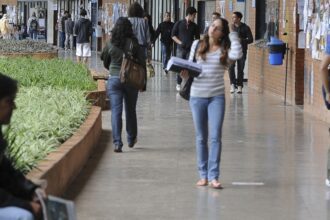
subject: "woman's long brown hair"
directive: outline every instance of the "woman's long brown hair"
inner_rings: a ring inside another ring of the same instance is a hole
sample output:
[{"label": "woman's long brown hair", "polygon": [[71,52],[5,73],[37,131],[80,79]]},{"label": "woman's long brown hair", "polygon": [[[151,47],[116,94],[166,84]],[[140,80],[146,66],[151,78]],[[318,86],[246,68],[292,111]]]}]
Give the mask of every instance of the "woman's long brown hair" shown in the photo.
[{"label": "woman's long brown hair", "polygon": [[[229,32],[230,34],[228,22],[226,19],[220,18],[218,19],[221,20],[223,28],[222,31],[223,35],[222,37],[218,39],[217,45],[219,45],[221,50],[221,54],[222,54],[220,58],[220,63],[226,66],[228,66],[228,61],[227,63],[228,57],[228,52],[230,48],[231,44],[229,37]],[[200,44],[197,54],[197,56],[200,56],[204,61],[206,58],[206,54],[208,51],[210,47],[209,43],[209,39],[208,32],[201,41]]]}]

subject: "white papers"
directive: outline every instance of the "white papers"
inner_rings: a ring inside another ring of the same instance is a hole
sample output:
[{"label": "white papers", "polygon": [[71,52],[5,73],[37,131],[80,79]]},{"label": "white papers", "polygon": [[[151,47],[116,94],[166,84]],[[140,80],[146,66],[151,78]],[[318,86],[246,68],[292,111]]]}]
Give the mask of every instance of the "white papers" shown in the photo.
[{"label": "white papers", "polygon": [[202,71],[202,67],[201,65],[194,62],[189,61],[178,57],[171,57],[169,61],[168,62],[166,69],[175,72],[180,72],[183,70],[188,70],[190,75],[195,77],[199,75]]},{"label": "white papers", "polygon": [[71,220],[76,220],[76,214],[74,204],[72,201],[62,199],[58,197],[50,196],[48,196],[47,203],[47,214],[48,220],[56,220],[60,219]]},{"label": "white papers", "polygon": [[43,220],[57,220],[61,219],[66,220],[76,220],[76,215],[74,203],[72,201],[66,200],[58,197],[52,196],[48,196],[46,199],[42,193],[42,191],[36,190],[36,194],[38,199],[40,202],[42,209]]}]

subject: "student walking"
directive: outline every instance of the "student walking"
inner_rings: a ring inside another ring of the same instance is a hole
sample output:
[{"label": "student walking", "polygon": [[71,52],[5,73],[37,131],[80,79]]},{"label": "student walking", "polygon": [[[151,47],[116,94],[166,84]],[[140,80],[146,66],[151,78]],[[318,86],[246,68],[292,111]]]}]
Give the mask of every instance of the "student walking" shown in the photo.
[{"label": "student walking", "polygon": [[[196,136],[196,147],[198,168],[200,179],[197,183],[197,186],[205,186],[209,183],[211,187],[218,189],[222,188],[221,184],[219,180],[220,174],[220,162],[222,146],[222,127],[224,119],[225,109],[225,92],[224,75],[226,70],[230,63],[238,59],[242,56],[242,51],[237,32],[229,33],[229,26],[227,20],[221,18],[215,20],[209,28],[208,32],[200,42],[197,40],[193,43],[189,58],[192,61],[196,57],[196,62],[202,65],[202,73],[197,77],[195,77],[191,87],[190,100],[189,102],[193,118]],[[183,78],[188,78],[188,70],[180,73]]]},{"label": "student walking", "polygon": [[[199,29],[196,23],[194,23],[195,18],[197,13],[197,10],[193,7],[188,7],[186,10],[186,15],[185,19],[176,22],[174,26],[171,34],[172,38],[177,45],[176,56],[181,58],[186,59],[188,58],[191,46],[194,40],[200,38]],[[180,91],[181,87],[182,79],[178,73],[177,76],[177,82],[176,91]]]},{"label": "student walking", "polygon": [[[230,82],[231,85],[230,90],[231,93],[234,93],[236,88],[237,88],[237,93],[241,94],[242,92],[243,85],[244,71],[245,63],[247,55],[248,45],[249,44],[253,42],[253,37],[250,29],[249,26],[242,22],[241,21],[242,17],[243,17],[242,13],[235,11],[237,12],[233,12],[232,18],[232,22],[233,22],[231,26],[232,31],[234,31],[238,33],[241,43],[243,54],[243,56],[238,60],[231,65],[229,70]],[[237,77],[236,79],[235,72],[235,63],[237,63]]]},{"label": "student walking", "polygon": [[144,49],[138,43],[138,41],[135,37],[130,21],[126,18],[120,17],[117,21],[112,31],[112,37],[110,41],[103,50],[101,56],[101,60],[110,60],[109,72],[110,76],[107,86],[107,91],[110,101],[112,111],[111,118],[112,132],[114,148],[114,152],[122,152],[123,143],[121,135],[122,131],[122,119],[123,103],[125,103],[126,125],[128,147],[133,148],[137,140],[137,131],[138,129],[137,124],[136,107],[139,90],[128,85],[121,83],[119,75],[123,58],[124,52],[129,50],[131,43],[133,47],[132,51],[135,58],[138,59],[139,63],[144,66],[146,66]]},{"label": "student walking", "polygon": [[31,17],[29,18],[28,23],[28,31],[31,39],[34,40],[38,40],[38,35],[39,25],[35,12],[33,12]]},{"label": "student walking", "polygon": [[133,2],[135,3],[131,4],[128,10],[128,18],[132,25],[133,32],[138,41],[139,45],[143,48],[145,52],[145,56],[147,56],[147,51],[148,45],[149,47],[151,43],[151,39],[150,32],[148,22],[144,17],[144,11],[142,7],[138,2]]},{"label": "student walking", "polygon": [[163,22],[162,22],[159,24],[155,33],[155,36],[152,42],[153,45],[158,38],[160,34],[161,36],[161,40],[160,38],[161,44],[162,62],[164,71],[166,75],[167,73],[166,67],[171,55],[173,46],[173,41],[171,37],[171,33],[175,23],[171,22],[171,16],[170,12],[166,12],[164,18]]},{"label": "student walking", "polygon": [[65,22],[65,35],[66,33],[65,42],[65,50],[71,49],[72,51],[73,49],[73,36],[74,22],[72,21],[71,14],[68,14],[67,20]]},{"label": "student walking", "polygon": [[76,50],[77,62],[82,62],[86,64],[89,56],[90,58],[91,56],[90,39],[93,33],[92,24],[90,20],[86,18],[87,13],[85,9],[81,9],[80,16],[81,16],[79,20],[77,22],[74,27],[74,33],[77,37],[76,39],[77,43],[76,46]]},{"label": "student walking", "polygon": [[[212,25],[212,22],[216,20],[217,19],[221,18],[221,17],[220,13],[216,12],[213,12],[212,14],[212,18],[211,23]],[[207,34],[208,32],[209,26],[207,26],[206,28],[205,26],[204,34]]]}]

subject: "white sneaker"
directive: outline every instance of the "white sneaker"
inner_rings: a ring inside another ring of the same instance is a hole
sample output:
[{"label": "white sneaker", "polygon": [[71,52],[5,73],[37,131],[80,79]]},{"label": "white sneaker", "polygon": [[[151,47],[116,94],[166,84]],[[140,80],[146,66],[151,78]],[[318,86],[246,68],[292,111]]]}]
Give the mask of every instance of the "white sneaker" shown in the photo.
[{"label": "white sneaker", "polygon": [[329,187],[330,187],[330,180],[328,179],[326,179],[325,182],[326,186]]},{"label": "white sneaker", "polygon": [[237,93],[241,94],[242,92],[242,86],[238,86],[238,88]]},{"label": "white sneaker", "polygon": [[179,84],[176,85],[176,90],[179,91],[181,90],[181,85]]},{"label": "white sneaker", "polygon": [[235,85],[233,84],[231,84],[230,91],[230,93],[234,93],[235,91]]}]

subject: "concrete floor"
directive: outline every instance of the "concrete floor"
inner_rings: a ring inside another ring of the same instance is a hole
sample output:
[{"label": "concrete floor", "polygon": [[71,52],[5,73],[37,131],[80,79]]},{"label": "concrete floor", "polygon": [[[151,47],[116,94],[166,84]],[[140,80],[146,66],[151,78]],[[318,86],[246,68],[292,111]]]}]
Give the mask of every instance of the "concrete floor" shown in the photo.
[{"label": "concrete floor", "polygon": [[[330,219],[330,188],[325,187],[327,151],[329,144],[328,125],[310,117],[297,108],[290,106],[283,106],[283,102],[276,97],[258,93],[254,90],[245,88],[242,95],[226,93],[226,114],[223,129],[223,146],[221,166],[221,180],[224,190],[215,190],[208,187],[195,187],[198,178],[196,166],[194,131],[191,114],[187,101],[180,98],[175,90],[175,75],[163,76],[160,65],[156,64],[156,77],[148,80],[148,92],[140,93],[137,108],[139,129],[138,142],[133,149],[129,149],[125,141],[122,155],[113,152],[111,137],[110,111],[103,111],[103,131],[102,138],[97,150],[67,193],[67,198],[75,201],[78,220],[125,220],[135,219],[184,220],[188,219],[255,220],[277,219],[317,220]],[[91,66],[102,65],[93,58]],[[71,57],[67,54],[61,53],[61,57]],[[126,140],[124,131],[123,140]]]}]

